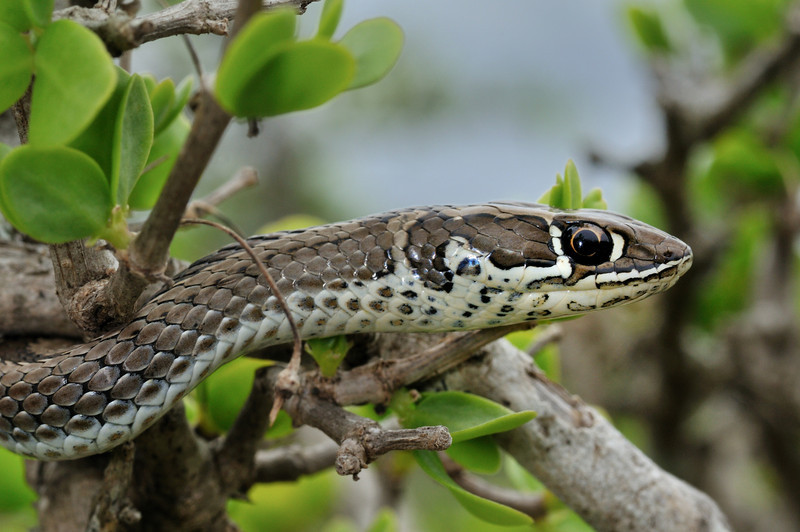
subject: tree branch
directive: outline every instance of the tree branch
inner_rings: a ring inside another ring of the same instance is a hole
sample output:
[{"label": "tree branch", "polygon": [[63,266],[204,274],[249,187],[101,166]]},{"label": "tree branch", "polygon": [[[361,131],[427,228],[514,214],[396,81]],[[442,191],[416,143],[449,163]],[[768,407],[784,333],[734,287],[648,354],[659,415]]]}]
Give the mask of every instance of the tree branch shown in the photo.
[{"label": "tree branch", "polygon": [[485,348],[486,357],[465,363],[441,379],[447,388],[465,390],[481,395],[515,410],[534,409],[538,414],[535,419],[516,430],[498,435],[497,439],[519,462],[592,526],[599,530],[701,531],[730,529],[725,517],[709,497],[657,467],[654,462],[628,441],[596,411],[545,378],[526,354],[519,351],[502,339]]},{"label": "tree branch", "polygon": [[[97,8],[71,7],[53,12],[53,20],[68,18],[77,22],[98,34],[108,47],[112,54],[117,55],[151,41],[181,34],[205,34],[228,35],[229,21],[234,18],[238,4],[237,0],[186,0],[157,12],[137,17],[133,17],[121,10],[109,11]],[[302,13],[307,5],[316,0],[261,0],[260,4],[263,9],[273,9],[281,7],[293,8]]]}]

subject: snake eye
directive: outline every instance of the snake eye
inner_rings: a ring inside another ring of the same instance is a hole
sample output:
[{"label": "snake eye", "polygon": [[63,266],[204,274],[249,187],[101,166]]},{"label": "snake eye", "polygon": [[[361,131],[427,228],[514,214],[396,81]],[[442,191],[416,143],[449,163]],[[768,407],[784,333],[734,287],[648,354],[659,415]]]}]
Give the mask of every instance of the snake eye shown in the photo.
[{"label": "snake eye", "polygon": [[562,240],[562,247],[566,255],[570,257],[580,264],[594,266],[601,264],[609,260],[613,250],[613,243],[607,232],[599,227],[571,226],[564,233]]}]

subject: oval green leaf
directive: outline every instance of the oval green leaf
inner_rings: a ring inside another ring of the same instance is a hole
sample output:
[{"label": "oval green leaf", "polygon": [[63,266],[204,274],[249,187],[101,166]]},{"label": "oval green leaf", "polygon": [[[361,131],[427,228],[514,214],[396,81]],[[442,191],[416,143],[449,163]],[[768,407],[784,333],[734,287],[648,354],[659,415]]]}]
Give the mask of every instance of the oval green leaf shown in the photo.
[{"label": "oval green leaf", "polygon": [[7,218],[18,229],[36,239],[50,243],[59,243],[95,235],[105,227],[111,208],[110,194],[107,181],[102,171],[95,161],[80,151],[65,147],[43,148],[26,145],[15,149],[0,162],[0,203]]},{"label": "oval green leaf", "polygon": [[0,49],[3,53],[3,59],[0,63],[0,113],[8,108],[24,94],[30,82],[33,69],[33,53],[25,40],[16,29],[0,21]]},{"label": "oval green leaf", "polygon": [[343,0],[326,0],[321,14],[318,28],[317,37],[322,39],[329,40],[335,32],[340,20],[343,8]]},{"label": "oval green leaf", "polygon": [[0,479],[0,512],[5,513],[18,511],[30,506],[37,498],[36,494],[25,481],[25,467],[23,457],[2,448],[0,451],[0,470],[4,471]]},{"label": "oval green leaf", "polygon": [[221,105],[231,113],[236,107],[237,99],[241,97],[241,87],[259,72],[281,45],[293,41],[294,37],[296,14],[289,10],[278,10],[271,12],[262,12],[252,17],[248,23],[231,42],[217,72],[215,88],[217,97]]},{"label": "oval green leaf", "polygon": [[2,0],[0,3],[0,21],[12,27],[19,33],[28,31],[31,27],[31,22],[26,13],[25,4],[28,0]]},{"label": "oval green leaf", "polygon": [[182,116],[178,116],[167,128],[155,136],[145,169],[149,168],[138,179],[128,199],[129,207],[136,210],[146,210],[152,208],[157,200],[190,130],[189,120]]},{"label": "oval green leaf", "polygon": [[111,181],[112,202],[123,206],[127,205],[128,198],[135,184],[147,161],[153,142],[154,119],[150,101],[145,84],[141,77],[137,75],[132,75],[120,106],[116,123],[114,136]]},{"label": "oval green leaf", "polygon": [[11,152],[13,148],[10,146],[1,142],[0,143],[0,164],[5,157],[7,155]]},{"label": "oval green leaf", "polygon": [[486,436],[458,442],[451,445],[445,452],[454,460],[467,469],[476,473],[489,474],[494,474],[499,470],[502,464],[502,455],[498,446],[490,436]]},{"label": "oval green leaf", "polygon": [[54,0],[25,0],[24,5],[25,11],[27,16],[32,23],[39,28],[43,28],[50,22],[54,5]]},{"label": "oval green leaf", "polygon": [[229,109],[235,115],[241,117],[261,117],[272,116],[316,107],[329,100],[346,88],[352,78],[355,66],[354,59],[344,47],[325,41],[307,41],[286,44],[270,58],[262,68],[240,84],[236,90]]},{"label": "oval green leaf", "polygon": [[34,56],[36,79],[33,89],[31,108],[29,139],[30,143],[39,146],[51,146],[68,143],[88,126],[113,92],[117,77],[113,63],[101,40],[91,31],[70,20],[58,20],[48,26],[38,42]]},{"label": "oval green leaf", "polygon": [[412,451],[418,464],[433,480],[449,489],[454,496],[465,509],[482,520],[502,526],[519,526],[532,524],[532,518],[514,509],[480,497],[467,491],[462,488],[450,478],[436,453],[431,451]]},{"label": "oval green leaf", "polygon": [[191,96],[191,92],[193,85],[193,79],[190,77],[185,77],[175,89],[173,102],[171,104],[167,113],[160,122],[156,125],[155,129],[156,133],[162,131],[171,125],[176,118],[180,115],[187,104]]},{"label": "oval green leaf", "polygon": [[511,430],[533,419],[536,414],[532,411],[514,412],[492,401],[476,395],[455,391],[426,393],[405,422],[406,426],[413,427],[432,425],[446,425],[450,431],[454,443],[495,433]]},{"label": "oval green leaf", "polygon": [[347,89],[353,89],[372,84],[380,80],[390,71],[397,61],[402,50],[404,37],[401,29],[393,20],[383,17],[363,21],[354,27],[341,39],[340,44],[348,49],[356,60],[356,72]]},{"label": "oval green leaf", "polygon": [[151,87],[147,87],[151,103],[152,111],[154,118],[154,129],[158,131],[162,130],[165,125],[168,116],[175,99],[175,86],[172,79],[168,78],[157,85]]},{"label": "oval green leaf", "polygon": [[255,370],[273,363],[269,361],[241,357],[223,366],[203,381],[203,403],[200,407],[205,410],[216,429],[226,431],[230,429],[248,397],[253,383]]},{"label": "oval green leaf", "polygon": [[125,70],[116,67],[117,75],[116,83],[111,95],[89,125],[73,140],[68,145],[82,151],[93,158],[99,164],[110,183],[114,165],[113,158],[115,135],[120,108],[123,97],[127,92],[131,77]]}]

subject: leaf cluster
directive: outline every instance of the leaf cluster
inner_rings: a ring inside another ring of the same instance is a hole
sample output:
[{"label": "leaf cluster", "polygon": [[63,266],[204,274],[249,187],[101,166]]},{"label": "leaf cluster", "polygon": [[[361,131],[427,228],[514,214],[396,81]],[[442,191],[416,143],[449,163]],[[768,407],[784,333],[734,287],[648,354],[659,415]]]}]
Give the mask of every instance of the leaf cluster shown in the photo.
[{"label": "leaf cluster", "polygon": [[[177,86],[170,78],[159,82],[148,75],[130,74],[115,66],[100,37],[70,19],[51,22],[53,1],[11,0],[0,4],[0,45],[6,54],[0,66],[0,110],[4,110],[25,96],[30,85],[30,125],[27,135],[28,144],[13,149],[0,144],[0,211],[17,229],[42,242],[57,243],[86,238],[104,238],[120,250],[126,248],[131,238],[126,220],[132,210],[148,210],[154,206],[191,128],[183,112],[193,86],[187,79]],[[241,117],[267,117],[318,106],[344,91],[370,85],[385,76],[399,57],[404,37],[396,23],[382,17],[357,24],[338,41],[332,41],[343,7],[342,0],[327,1],[316,37],[300,41],[295,34],[295,14],[285,9],[255,15],[229,46],[217,73],[215,95],[228,112]]]}]

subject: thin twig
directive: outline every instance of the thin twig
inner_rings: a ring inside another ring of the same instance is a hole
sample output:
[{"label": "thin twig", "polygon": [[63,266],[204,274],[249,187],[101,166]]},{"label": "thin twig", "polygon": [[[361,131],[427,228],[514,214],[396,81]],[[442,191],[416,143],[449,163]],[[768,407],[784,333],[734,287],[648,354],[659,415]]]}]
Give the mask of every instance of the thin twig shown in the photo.
[{"label": "thin twig", "polygon": [[214,221],[192,218],[187,218],[182,220],[181,224],[188,224],[207,225],[223,231],[237,241],[258,267],[261,274],[264,278],[272,293],[276,298],[280,307],[284,313],[293,335],[293,358],[300,358],[302,351],[302,340],[301,336],[288,305],[279,290],[277,285],[264,264],[259,259],[255,252],[246,240],[227,227]]},{"label": "thin twig", "polygon": [[319,429],[340,445],[336,461],[336,470],[341,475],[351,475],[357,479],[358,473],[379,456],[394,450],[443,450],[448,448],[452,441],[449,433],[444,426],[422,427],[414,429],[384,430],[377,422],[348,411],[314,393],[313,387],[305,387],[308,393],[296,393],[286,398],[284,407],[296,424],[305,424]]}]

